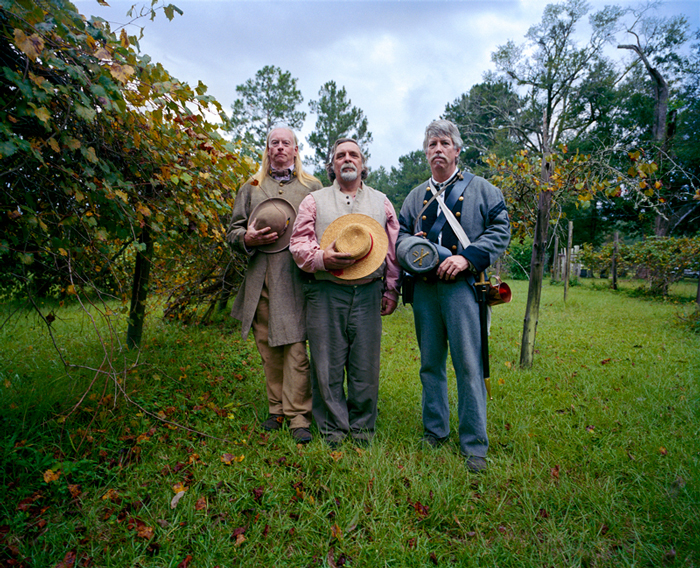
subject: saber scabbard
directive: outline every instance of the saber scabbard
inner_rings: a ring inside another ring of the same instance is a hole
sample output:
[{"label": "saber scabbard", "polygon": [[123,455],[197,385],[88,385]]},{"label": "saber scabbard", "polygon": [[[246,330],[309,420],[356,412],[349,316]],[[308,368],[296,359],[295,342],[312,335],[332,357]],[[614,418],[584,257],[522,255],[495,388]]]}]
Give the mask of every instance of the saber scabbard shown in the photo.
[{"label": "saber scabbard", "polygon": [[490,284],[485,278],[485,273],[481,272],[479,281],[475,283],[477,295],[477,300],[479,305],[481,340],[481,352],[484,380],[485,385],[487,392],[488,398],[492,400],[489,359],[488,336],[488,304],[487,306],[488,291]]}]

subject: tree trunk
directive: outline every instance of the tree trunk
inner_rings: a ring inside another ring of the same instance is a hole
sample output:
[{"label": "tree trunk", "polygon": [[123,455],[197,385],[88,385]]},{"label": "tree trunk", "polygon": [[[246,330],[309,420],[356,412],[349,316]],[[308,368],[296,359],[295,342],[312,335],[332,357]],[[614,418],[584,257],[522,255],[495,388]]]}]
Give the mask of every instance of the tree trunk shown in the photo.
[{"label": "tree trunk", "polygon": [[146,224],[142,230],[140,242],[146,245],[145,250],[137,252],[134,273],[134,278],[132,288],[132,294],[127,333],[127,348],[137,348],[140,346],[145,318],[145,311],[153,249],[153,244],[149,226]]},{"label": "tree trunk", "polygon": [[[669,90],[668,83],[658,70],[654,68],[639,45],[617,45],[621,49],[629,49],[635,52],[644,64],[653,85],[655,102],[654,113],[654,121],[652,127],[652,136],[657,145],[657,152],[656,161],[661,171],[662,158],[668,149],[669,139],[676,125],[667,128]],[[667,236],[670,231],[670,223],[667,215],[671,213],[671,208],[667,205],[662,207],[655,220],[654,230],[656,236]],[[675,121],[675,114],[671,118]]]},{"label": "tree trunk", "polygon": [[566,252],[566,261],[564,273],[564,303],[567,299],[571,275],[572,253],[573,222],[569,220],[568,227],[568,236]]},{"label": "tree trunk", "polygon": [[612,271],[612,290],[618,290],[617,279],[617,262],[619,251],[619,232],[615,230],[614,237],[611,273]]},{"label": "tree trunk", "polygon": [[[544,271],[544,263],[552,197],[552,191],[544,190],[540,192],[538,203],[538,210],[534,237],[527,302],[521,347],[520,364],[521,368],[531,368],[534,358],[536,331],[538,320]],[[542,171],[547,170],[545,176],[549,177],[549,162]]]}]

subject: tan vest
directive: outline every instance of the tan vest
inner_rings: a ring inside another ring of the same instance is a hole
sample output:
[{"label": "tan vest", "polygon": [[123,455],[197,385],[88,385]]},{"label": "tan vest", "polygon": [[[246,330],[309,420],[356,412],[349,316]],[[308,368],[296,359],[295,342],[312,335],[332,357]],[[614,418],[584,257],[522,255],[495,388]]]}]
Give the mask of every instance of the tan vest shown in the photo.
[{"label": "tan vest", "polygon": [[[332,185],[310,194],[316,202],[316,215],[315,230],[319,243],[326,228],[337,218],[347,214],[364,214],[376,220],[382,227],[386,228],[385,195],[378,191],[362,183],[354,199],[341,192],[337,182]],[[325,271],[319,271],[315,273],[316,279],[329,280],[345,284],[352,284],[353,280],[342,280]],[[385,261],[376,271],[361,280],[380,278],[384,276],[385,266]]]}]

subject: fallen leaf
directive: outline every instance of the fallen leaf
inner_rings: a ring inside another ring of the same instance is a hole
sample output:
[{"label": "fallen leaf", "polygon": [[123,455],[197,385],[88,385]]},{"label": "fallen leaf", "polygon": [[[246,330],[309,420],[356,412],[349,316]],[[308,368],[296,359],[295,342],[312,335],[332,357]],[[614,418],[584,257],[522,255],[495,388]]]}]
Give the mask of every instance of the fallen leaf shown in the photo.
[{"label": "fallen leaf", "polygon": [[195,504],[195,510],[204,510],[207,508],[207,504],[206,497],[204,496],[200,496],[197,500]]},{"label": "fallen leaf", "polygon": [[154,529],[151,527],[147,526],[143,525],[145,526],[138,527],[137,530],[137,537],[146,539],[150,539],[153,538],[154,534]]},{"label": "fallen leaf", "polygon": [[610,362],[611,360],[611,358],[607,358],[600,361],[601,364],[604,365]]},{"label": "fallen leaf", "polygon": [[108,491],[103,495],[102,499],[105,500],[110,499],[108,500],[115,501],[119,499],[119,494],[116,490],[112,489],[108,489]]},{"label": "fallen leaf", "polygon": [[232,533],[231,540],[234,540],[237,547],[244,543],[246,540],[244,535],[245,531],[245,527],[237,527]]},{"label": "fallen leaf", "polygon": [[559,478],[560,467],[559,465],[555,465],[550,471],[552,477],[558,480]]},{"label": "fallen leaf", "polygon": [[189,489],[180,482],[179,482],[172,486],[174,493],[178,493],[187,491],[187,489]]},{"label": "fallen leaf", "polygon": [[330,456],[331,454],[332,459],[337,462],[338,461],[342,458],[343,454],[341,451],[331,451]]},{"label": "fallen leaf", "polygon": [[661,455],[666,456],[668,453],[667,449],[664,447],[660,447],[659,450],[661,454]]},{"label": "fallen leaf", "polygon": [[342,531],[340,527],[336,524],[333,524],[331,528],[331,538],[338,539],[342,538]]},{"label": "fallen leaf", "polygon": [[43,477],[43,478],[46,483],[54,482],[58,480],[60,476],[60,470],[55,472],[53,470],[49,469],[44,472]]},{"label": "fallen leaf", "polygon": [[172,509],[176,508],[176,507],[181,499],[185,494],[185,491],[181,491],[177,493],[176,493],[174,497],[172,498],[171,503],[170,505]]},{"label": "fallen leaf", "polygon": [[192,559],[192,555],[187,555],[183,561],[178,564],[176,568],[188,568],[189,563]]},{"label": "fallen leaf", "polygon": [[415,510],[419,518],[423,519],[427,517],[429,513],[429,507],[425,505],[424,505],[418,501],[414,502],[416,503],[413,503],[413,507]]},{"label": "fallen leaf", "polygon": [[57,564],[56,564],[54,568],[69,568],[75,566],[76,558],[76,551],[72,550],[67,552],[63,560]]},{"label": "fallen leaf", "polygon": [[264,488],[262,485],[261,487],[255,488],[252,491],[254,501],[259,502],[264,492]]}]

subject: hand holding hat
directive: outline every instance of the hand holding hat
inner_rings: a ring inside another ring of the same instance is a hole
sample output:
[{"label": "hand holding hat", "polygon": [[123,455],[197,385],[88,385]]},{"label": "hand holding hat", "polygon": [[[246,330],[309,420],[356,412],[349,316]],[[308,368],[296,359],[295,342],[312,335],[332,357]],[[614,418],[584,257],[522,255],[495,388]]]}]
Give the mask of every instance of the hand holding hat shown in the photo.
[{"label": "hand holding hat", "polygon": [[254,221],[248,225],[244,238],[245,245],[250,248],[253,248],[274,243],[278,237],[277,233],[272,231],[271,227],[265,226],[259,229],[255,226],[261,224]]},{"label": "hand holding hat", "polygon": [[288,247],[292,232],[292,228],[296,215],[296,211],[291,203],[284,199],[275,197],[265,200],[256,206],[249,217],[248,227],[244,238],[247,247],[255,247],[262,252],[269,253],[280,252]]},{"label": "hand holding hat", "polygon": [[[365,278],[377,270],[385,260],[388,248],[388,238],[385,230],[376,220],[368,216],[360,214],[348,214],[338,218],[327,227],[321,239],[320,246],[324,251],[324,261],[327,267],[334,276],[346,280],[352,280]],[[326,251],[329,255],[326,263]]]}]

